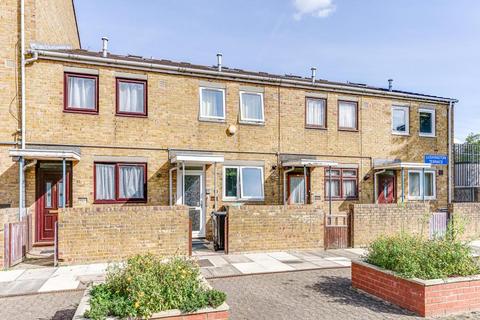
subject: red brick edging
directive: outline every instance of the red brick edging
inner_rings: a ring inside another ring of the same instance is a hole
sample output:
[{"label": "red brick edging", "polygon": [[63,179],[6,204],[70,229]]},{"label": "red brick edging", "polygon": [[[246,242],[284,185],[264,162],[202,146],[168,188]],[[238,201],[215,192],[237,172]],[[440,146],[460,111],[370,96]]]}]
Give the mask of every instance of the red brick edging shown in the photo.
[{"label": "red brick edging", "polygon": [[475,311],[480,310],[480,276],[465,277],[434,280],[404,279],[396,276],[391,272],[363,262],[352,262],[352,286],[394,304],[416,313],[424,317],[429,316],[436,316]]}]

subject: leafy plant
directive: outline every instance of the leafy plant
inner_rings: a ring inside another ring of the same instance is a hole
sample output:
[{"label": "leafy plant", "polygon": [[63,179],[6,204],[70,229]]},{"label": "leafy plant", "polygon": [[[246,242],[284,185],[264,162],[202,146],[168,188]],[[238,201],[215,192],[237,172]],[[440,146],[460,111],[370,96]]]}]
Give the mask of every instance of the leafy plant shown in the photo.
[{"label": "leafy plant", "polygon": [[432,240],[425,239],[421,236],[402,233],[392,236],[383,236],[378,238],[369,246],[365,260],[369,263],[394,272],[405,278],[435,279],[459,276],[466,276],[480,274],[480,266],[478,260],[472,257],[471,247],[459,240],[463,227],[461,223],[452,221],[448,226],[445,237],[438,237]]},{"label": "leafy plant", "polygon": [[122,318],[147,318],[156,312],[173,309],[179,309],[184,312],[191,312],[209,306],[215,308],[222,304],[226,299],[226,295],[222,292],[207,288],[200,278],[200,271],[195,262],[186,258],[176,257],[167,261],[153,255],[138,255],[130,259],[123,265],[116,265],[108,270],[105,283],[94,286],[91,291],[90,310],[85,313],[86,318],[103,319],[107,316],[116,316]]}]

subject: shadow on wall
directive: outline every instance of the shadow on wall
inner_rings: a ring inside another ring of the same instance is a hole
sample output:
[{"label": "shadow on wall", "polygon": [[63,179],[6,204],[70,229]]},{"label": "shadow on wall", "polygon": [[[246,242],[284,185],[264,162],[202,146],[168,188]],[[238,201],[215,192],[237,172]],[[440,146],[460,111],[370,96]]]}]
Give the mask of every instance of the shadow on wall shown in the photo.
[{"label": "shadow on wall", "polygon": [[18,189],[19,191],[18,180],[18,166],[16,163],[12,163],[9,167],[0,174],[0,208],[5,208],[18,206]]}]

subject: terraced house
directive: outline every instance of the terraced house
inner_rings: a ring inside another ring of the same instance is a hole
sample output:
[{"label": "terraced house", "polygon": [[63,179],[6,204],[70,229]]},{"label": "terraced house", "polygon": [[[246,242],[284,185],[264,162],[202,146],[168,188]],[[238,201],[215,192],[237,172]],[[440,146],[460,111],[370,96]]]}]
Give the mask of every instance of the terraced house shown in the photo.
[{"label": "terraced house", "polygon": [[[81,50],[72,1],[31,1],[25,7],[25,68],[22,76],[20,41],[19,0],[2,1],[1,20],[2,37],[0,74],[2,85],[1,90],[0,205],[7,208],[5,222],[19,212],[32,215],[34,244],[51,244],[54,240],[54,227],[61,207],[83,208],[76,213],[114,208],[186,205],[192,220],[192,236],[211,238],[210,212],[242,204],[260,211],[264,208],[313,208],[328,216],[348,211],[351,204],[425,203],[435,210],[446,208],[451,198],[451,174],[449,161],[452,143],[454,99],[350,83],[340,83],[317,79],[314,68],[309,77],[251,72],[223,66],[220,54],[214,66],[195,65],[183,62],[118,55],[109,52],[106,38],[99,52]],[[282,234],[289,228],[284,225],[270,232]]]}]

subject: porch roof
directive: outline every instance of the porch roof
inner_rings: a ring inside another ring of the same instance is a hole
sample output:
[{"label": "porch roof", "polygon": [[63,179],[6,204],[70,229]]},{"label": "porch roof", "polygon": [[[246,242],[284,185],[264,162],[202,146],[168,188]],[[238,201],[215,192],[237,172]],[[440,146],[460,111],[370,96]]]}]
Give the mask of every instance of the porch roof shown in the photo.
[{"label": "porch roof", "polygon": [[291,160],[286,160],[282,162],[282,166],[285,167],[334,167],[338,166],[338,163],[333,161],[327,160],[305,159],[289,159]]},{"label": "porch roof", "polygon": [[181,151],[177,151],[170,154],[170,159],[171,163],[183,163],[181,162],[189,163],[206,164],[224,162],[224,155],[205,152],[195,152]]},{"label": "porch roof", "polygon": [[81,158],[80,153],[73,150],[64,150],[58,149],[60,150],[50,149],[13,149],[9,151],[10,157],[15,158],[22,157],[28,160],[64,160],[62,159],[73,161],[79,161]]},{"label": "porch roof", "polygon": [[426,169],[431,168],[431,164],[429,163],[414,162],[392,161],[393,162],[388,162],[380,164],[374,166],[374,170],[384,170],[388,169],[392,170],[409,169]]}]

